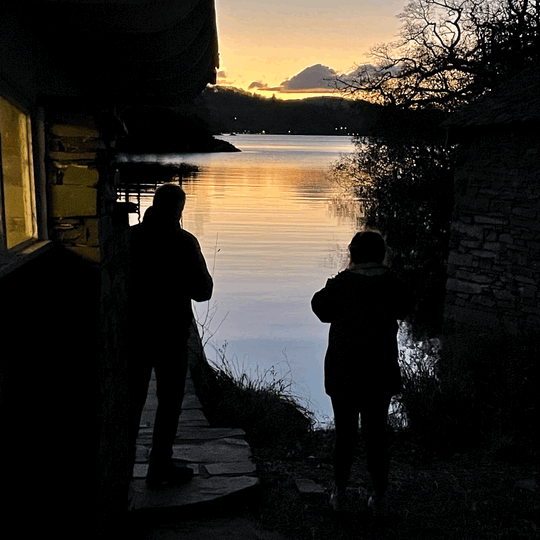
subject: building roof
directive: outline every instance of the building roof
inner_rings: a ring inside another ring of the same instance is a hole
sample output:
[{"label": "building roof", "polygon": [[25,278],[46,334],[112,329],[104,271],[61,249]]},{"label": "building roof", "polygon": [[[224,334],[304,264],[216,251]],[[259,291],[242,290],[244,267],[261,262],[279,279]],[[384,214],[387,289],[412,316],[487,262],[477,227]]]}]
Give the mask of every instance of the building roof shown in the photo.
[{"label": "building roof", "polygon": [[[34,34],[38,48],[45,61],[44,65],[57,66],[74,81],[78,96],[84,95],[117,103],[174,104],[190,98],[202,91],[208,83],[215,83],[217,68],[219,64],[216,19],[214,0],[42,0],[31,4],[29,12],[33,17]],[[45,77],[42,91],[45,95],[58,96],[68,92],[64,85],[57,83],[52,72]]]},{"label": "building roof", "polygon": [[454,113],[443,125],[447,127],[462,127],[485,126],[529,122],[538,122],[540,118],[540,76],[538,71],[534,69],[529,69],[522,72],[497,88],[483,95],[475,101]]}]

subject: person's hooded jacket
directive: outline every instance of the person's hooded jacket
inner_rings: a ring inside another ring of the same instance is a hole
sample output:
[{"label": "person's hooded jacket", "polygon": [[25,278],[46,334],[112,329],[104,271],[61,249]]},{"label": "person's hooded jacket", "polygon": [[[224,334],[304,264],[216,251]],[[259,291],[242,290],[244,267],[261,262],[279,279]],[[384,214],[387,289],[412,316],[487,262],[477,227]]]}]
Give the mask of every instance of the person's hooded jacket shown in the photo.
[{"label": "person's hooded jacket", "polygon": [[130,296],[132,300],[132,309],[139,313],[131,315],[148,324],[158,325],[166,320],[169,326],[172,321],[179,330],[184,330],[187,336],[193,317],[191,300],[204,301],[211,299],[213,287],[213,281],[210,275],[198,241],[192,234],[180,228],[179,223],[163,220],[151,205],[146,211],[142,223],[131,227],[131,285]]},{"label": "person's hooded jacket", "polygon": [[325,287],[314,295],[311,303],[313,311],[322,322],[330,323],[328,347],[325,358],[325,390],[328,395],[370,395],[383,393],[391,396],[399,393],[401,386],[397,338],[398,320],[403,320],[411,307],[412,301],[410,290],[396,274],[384,266],[376,263],[356,264],[353,269],[344,271],[327,281]]}]

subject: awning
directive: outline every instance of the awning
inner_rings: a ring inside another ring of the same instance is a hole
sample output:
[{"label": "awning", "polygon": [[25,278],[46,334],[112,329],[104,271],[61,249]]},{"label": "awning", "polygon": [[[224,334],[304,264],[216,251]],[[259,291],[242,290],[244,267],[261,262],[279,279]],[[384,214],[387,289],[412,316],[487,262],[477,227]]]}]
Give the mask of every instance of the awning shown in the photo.
[{"label": "awning", "polygon": [[[200,93],[208,83],[215,83],[219,64],[216,19],[214,0],[43,0],[30,3],[28,15],[32,18],[38,49],[44,60],[43,65],[56,68],[42,74],[44,95],[55,97],[87,97],[92,101],[98,100],[111,103],[167,105],[189,100]],[[64,84],[53,74],[58,70],[74,84]]]}]

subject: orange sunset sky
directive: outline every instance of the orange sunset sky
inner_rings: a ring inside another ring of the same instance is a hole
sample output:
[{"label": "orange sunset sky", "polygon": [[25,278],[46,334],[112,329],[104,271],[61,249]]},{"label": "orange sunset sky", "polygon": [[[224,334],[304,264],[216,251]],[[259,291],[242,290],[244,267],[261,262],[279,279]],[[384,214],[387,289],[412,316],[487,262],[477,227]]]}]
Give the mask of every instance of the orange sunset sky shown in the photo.
[{"label": "orange sunset sky", "polygon": [[320,94],[328,84],[324,79],[336,74],[350,74],[358,64],[370,61],[369,50],[376,43],[392,41],[399,29],[400,22],[396,15],[402,11],[406,0],[216,0],[218,31],[220,47],[220,67],[217,84],[241,88],[268,97],[275,96],[282,99],[296,99]]}]

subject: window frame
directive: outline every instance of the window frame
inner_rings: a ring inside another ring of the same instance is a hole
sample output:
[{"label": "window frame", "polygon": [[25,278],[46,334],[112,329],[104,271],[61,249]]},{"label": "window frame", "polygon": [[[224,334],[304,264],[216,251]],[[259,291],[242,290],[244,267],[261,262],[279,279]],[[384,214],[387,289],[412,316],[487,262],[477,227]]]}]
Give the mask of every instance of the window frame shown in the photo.
[{"label": "window frame", "polygon": [[50,248],[52,244],[48,238],[47,229],[46,182],[45,165],[45,141],[44,110],[39,107],[33,109],[25,104],[25,100],[13,96],[17,93],[7,88],[5,82],[0,80],[0,96],[24,114],[27,120],[29,138],[28,147],[30,166],[32,177],[32,192],[34,216],[35,237],[30,238],[10,248],[7,247],[6,218],[2,161],[2,156],[0,150],[0,277],[6,275]]}]

